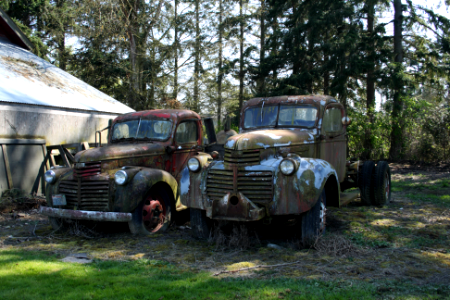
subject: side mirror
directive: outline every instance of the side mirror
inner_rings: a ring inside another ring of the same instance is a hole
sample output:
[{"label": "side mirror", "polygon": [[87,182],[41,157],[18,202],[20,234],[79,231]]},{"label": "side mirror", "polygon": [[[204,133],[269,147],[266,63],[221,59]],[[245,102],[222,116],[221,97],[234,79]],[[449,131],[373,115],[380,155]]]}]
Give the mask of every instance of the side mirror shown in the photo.
[{"label": "side mirror", "polygon": [[342,118],[342,125],[345,126],[349,126],[351,123],[351,119],[347,116],[346,116]]},{"label": "side mirror", "polygon": [[217,142],[217,138],[215,132],[213,119],[211,118],[205,118],[204,120],[204,124],[205,126],[208,139],[208,144],[213,144]]}]

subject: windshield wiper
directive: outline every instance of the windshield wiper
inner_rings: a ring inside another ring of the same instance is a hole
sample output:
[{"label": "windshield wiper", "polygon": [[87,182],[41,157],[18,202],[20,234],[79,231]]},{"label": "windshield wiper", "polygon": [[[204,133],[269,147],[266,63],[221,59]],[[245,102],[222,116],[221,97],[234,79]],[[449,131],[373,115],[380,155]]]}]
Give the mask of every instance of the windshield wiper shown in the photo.
[{"label": "windshield wiper", "polygon": [[153,142],[155,140],[147,137],[142,137],[144,138],[136,138],[137,140],[141,140]]},{"label": "windshield wiper", "polygon": [[122,137],[122,138],[111,140],[114,142],[128,141],[136,139],[133,137],[127,137],[129,138]]}]

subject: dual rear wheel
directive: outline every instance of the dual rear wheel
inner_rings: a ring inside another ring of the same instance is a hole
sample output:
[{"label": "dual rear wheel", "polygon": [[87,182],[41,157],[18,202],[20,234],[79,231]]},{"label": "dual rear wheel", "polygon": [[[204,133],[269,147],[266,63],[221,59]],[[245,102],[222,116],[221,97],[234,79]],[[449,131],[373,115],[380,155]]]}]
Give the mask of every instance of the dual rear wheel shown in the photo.
[{"label": "dual rear wheel", "polygon": [[373,161],[365,161],[361,169],[360,173],[359,184],[361,195],[361,202],[365,205],[370,205],[383,206],[391,201],[391,175],[389,166],[386,161],[379,161],[376,166]]}]

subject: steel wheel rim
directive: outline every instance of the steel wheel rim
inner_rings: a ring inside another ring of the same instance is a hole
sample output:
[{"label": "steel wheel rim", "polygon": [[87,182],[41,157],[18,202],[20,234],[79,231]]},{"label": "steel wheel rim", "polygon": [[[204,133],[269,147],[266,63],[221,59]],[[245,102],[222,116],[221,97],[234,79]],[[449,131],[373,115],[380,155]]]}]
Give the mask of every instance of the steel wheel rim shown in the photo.
[{"label": "steel wheel rim", "polygon": [[161,197],[157,196],[154,197],[150,196],[145,200],[142,210],[142,222],[146,230],[150,232],[157,232],[164,224],[166,216],[166,207],[164,201]]}]

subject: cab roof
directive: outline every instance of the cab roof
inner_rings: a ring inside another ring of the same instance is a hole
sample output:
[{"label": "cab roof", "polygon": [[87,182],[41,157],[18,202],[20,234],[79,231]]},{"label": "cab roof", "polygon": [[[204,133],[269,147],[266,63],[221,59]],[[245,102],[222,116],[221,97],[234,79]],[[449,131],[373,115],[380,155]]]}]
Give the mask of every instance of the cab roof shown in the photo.
[{"label": "cab roof", "polygon": [[155,110],[147,110],[130,113],[122,115],[116,118],[113,122],[121,122],[129,120],[137,119],[142,118],[149,118],[153,117],[160,118],[170,119],[177,123],[178,120],[193,119],[201,120],[201,118],[198,114],[194,112],[189,110],[175,109],[157,109]]},{"label": "cab roof", "polygon": [[325,106],[331,103],[339,103],[333,97],[324,95],[294,95],[292,96],[284,96],[266,97],[254,98],[247,101],[243,107],[243,110],[250,106],[257,106],[263,102],[266,105],[277,104],[281,103],[282,104],[311,104],[316,105]]}]

